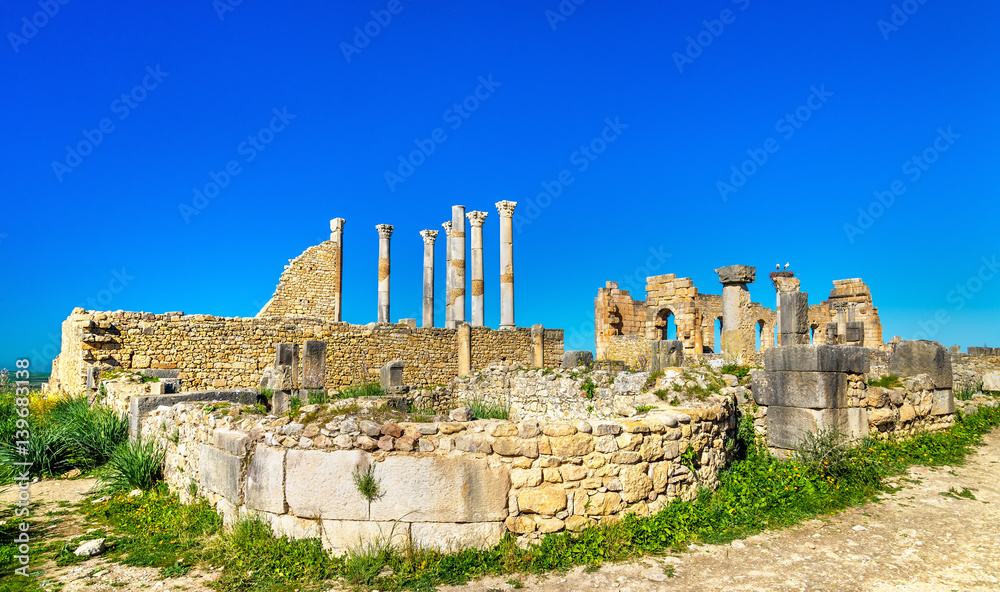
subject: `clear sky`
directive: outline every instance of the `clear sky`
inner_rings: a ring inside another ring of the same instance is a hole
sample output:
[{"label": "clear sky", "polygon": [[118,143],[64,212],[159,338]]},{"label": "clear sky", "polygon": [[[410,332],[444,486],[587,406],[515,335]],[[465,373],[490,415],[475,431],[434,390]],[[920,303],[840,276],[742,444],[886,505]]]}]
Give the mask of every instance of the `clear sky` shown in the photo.
[{"label": "clear sky", "polygon": [[[0,367],[29,356],[34,370],[46,369],[57,348],[60,323],[74,307],[253,316],[268,299],[287,260],[328,237],[330,218],[345,217],[344,318],[359,324],[376,320],[378,223],[393,224],[391,317],[421,317],[421,229],[440,229],[454,203],[489,212],[485,228],[486,324],[499,325],[498,219],[495,201],[518,201],[514,249],[517,323],[567,329],[567,348],[593,349],[593,297],[607,279],[643,297],[644,276],[671,273],[692,278],[703,293],[721,292],[714,268],[737,263],[759,267],[752,298],[773,307],[774,292],[766,275],[776,262],[790,262],[814,303],[828,297],[832,279],[862,277],[871,288],[888,338],[928,337],[948,344],[1000,346],[998,126],[1000,5],[992,1],[684,2],[381,0],[325,2],[197,1],[97,4],[76,0],[12,0],[0,8],[4,157],[1,172],[0,258],[8,284],[0,293]],[[443,269],[443,240],[436,251]]]}]

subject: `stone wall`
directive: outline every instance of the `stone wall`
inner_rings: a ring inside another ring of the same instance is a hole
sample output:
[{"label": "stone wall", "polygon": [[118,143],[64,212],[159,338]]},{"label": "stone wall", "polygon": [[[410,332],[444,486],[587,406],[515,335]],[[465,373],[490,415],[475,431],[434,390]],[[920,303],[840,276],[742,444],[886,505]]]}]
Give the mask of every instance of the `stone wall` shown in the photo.
[{"label": "stone wall", "polygon": [[[230,318],[178,313],[96,312],[76,309],[63,324],[63,349],[57,361],[58,375],[53,374],[53,387],[68,392],[79,392],[87,388],[87,368],[132,370],[153,369],[177,369],[183,390],[214,388],[255,388],[264,369],[274,363],[274,343],[302,343],[307,340],[326,340],[326,388],[338,388],[368,380],[377,380],[380,367],[391,360],[404,360],[404,384],[424,388],[447,384],[458,374],[458,330],[438,328],[417,328],[400,324],[353,325],[300,317]],[[534,361],[531,328],[517,328],[500,331],[477,327],[471,331],[472,371],[502,362],[532,366]],[[563,331],[550,329],[543,331],[544,366],[559,367],[563,351]]]},{"label": "stone wall", "polygon": [[335,291],[340,273],[338,266],[340,248],[334,241],[326,241],[309,248],[286,265],[273,295],[258,314],[257,317],[278,316],[313,317],[332,321],[336,319],[336,296]]},{"label": "stone wall", "polygon": [[[510,418],[515,421],[527,418],[551,421],[575,419],[593,420],[633,416],[638,405],[660,403],[654,395],[643,394],[649,374],[645,372],[618,372],[614,376],[604,371],[578,372],[570,370],[519,370],[508,367],[498,366],[489,368],[470,377],[454,381],[453,400],[456,404],[476,400],[509,407]],[[586,392],[591,384],[592,393]]]},{"label": "stone wall", "polygon": [[[509,530],[525,542],[536,541],[545,533],[580,529],[631,513],[645,515],[657,511],[674,498],[692,500],[700,487],[717,487],[719,470],[731,462],[726,445],[735,434],[736,416],[731,400],[719,398],[704,408],[652,414],[641,420],[594,422],[487,421],[381,424],[342,415],[324,424],[304,423],[251,414],[244,408],[225,404],[181,403],[156,409],[143,418],[142,433],[166,446],[165,481],[187,501],[191,484],[230,520],[252,512],[267,518],[276,534],[298,538],[321,537],[324,547],[338,553],[364,539],[392,534],[420,545],[444,550],[494,545]],[[351,475],[371,469],[384,494],[370,503],[358,493]]]}]

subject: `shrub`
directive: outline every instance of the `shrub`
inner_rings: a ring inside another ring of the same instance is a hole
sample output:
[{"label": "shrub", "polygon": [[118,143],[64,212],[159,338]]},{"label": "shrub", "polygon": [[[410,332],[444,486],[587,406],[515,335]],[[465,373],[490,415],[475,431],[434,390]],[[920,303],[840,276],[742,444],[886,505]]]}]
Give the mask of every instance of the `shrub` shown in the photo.
[{"label": "shrub", "polygon": [[584,392],[589,400],[593,399],[597,386],[589,375],[584,380],[584,381],[581,387]]},{"label": "shrub", "polygon": [[901,387],[902,385],[900,378],[893,375],[887,375],[877,379],[871,379],[867,381],[867,385],[870,386],[888,388],[894,388]]},{"label": "shrub", "polygon": [[361,469],[360,467],[356,467],[353,473],[353,480],[356,487],[360,494],[370,503],[381,497],[380,482],[374,475],[374,465],[370,465],[365,469]]},{"label": "shrub", "polygon": [[164,450],[157,442],[150,440],[143,441],[141,437],[123,443],[116,449],[100,478],[100,490],[110,492],[136,489],[145,490],[151,489],[161,478],[164,459]]},{"label": "shrub", "polygon": [[649,374],[645,384],[645,388],[649,388],[655,385],[656,381],[660,378],[664,376],[664,371],[656,371]]}]

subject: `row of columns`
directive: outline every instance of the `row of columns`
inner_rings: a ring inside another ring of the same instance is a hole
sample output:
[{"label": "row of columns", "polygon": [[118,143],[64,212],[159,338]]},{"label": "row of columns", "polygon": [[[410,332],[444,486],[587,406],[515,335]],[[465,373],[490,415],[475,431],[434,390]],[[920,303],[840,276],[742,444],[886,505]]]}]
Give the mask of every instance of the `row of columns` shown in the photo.
[{"label": "row of columns", "polygon": [[[466,323],[465,291],[466,279],[466,247],[465,222],[467,218],[471,229],[471,326],[485,326],[484,290],[483,227],[489,213],[481,211],[465,212],[465,206],[452,206],[452,219],[442,224],[446,237],[446,313],[445,328],[455,328]],[[512,220],[516,202],[501,201],[495,204],[500,216],[501,329],[515,327],[514,314]],[[390,323],[390,241],[394,226],[386,224],[376,225],[379,237],[378,288],[378,323]],[[439,231],[426,229],[419,232],[424,244],[423,263],[423,292],[422,327],[434,327],[434,295],[435,265],[434,248]],[[342,244],[343,218],[331,220],[331,239],[338,247],[334,290],[336,320],[340,322]]]}]

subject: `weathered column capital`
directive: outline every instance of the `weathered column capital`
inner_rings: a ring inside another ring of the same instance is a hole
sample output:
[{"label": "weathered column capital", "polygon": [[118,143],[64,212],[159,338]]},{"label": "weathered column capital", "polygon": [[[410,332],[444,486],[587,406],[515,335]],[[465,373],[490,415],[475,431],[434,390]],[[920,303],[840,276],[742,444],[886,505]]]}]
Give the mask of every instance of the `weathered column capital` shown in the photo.
[{"label": "weathered column capital", "polygon": [[713,270],[719,274],[719,283],[726,284],[737,284],[754,283],[756,268],[752,266],[740,265],[732,265]]},{"label": "weathered column capital", "polygon": [[452,221],[447,221],[449,222],[442,223],[442,228],[443,228],[445,232],[447,237],[450,237],[451,235]]},{"label": "weathered column capital", "polygon": [[330,230],[333,232],[338,232],[342,231],[346,220],[342,218],[335,218],[330,220]]},{"label": "weathered column capital", "polygon": [[496,203],[495,205],[497,209],[499,214],[504,217],[512,217],[514,212],[515,207],[517,206],[517,202],[510,201],[504,200]]},{"label": "weathered column capital", "polygon": [[471,226],[480,228],[483,226],[484,222],[488,215],[488,213],[483,211],[471,211],[466,214],[466,218],[469,220]]},{"label": "weathered column capital", "polygon": [[387,239],[391,237],[394,227],[393,225],[385,224],[380,224],[375,226],[377,231],[378,231],[379,237]]},{"label": "weathered column capital", "polygon": [[425,229],[419,233],[423,240],[426,245],[434,245],[437,237],[440,231]]}]

